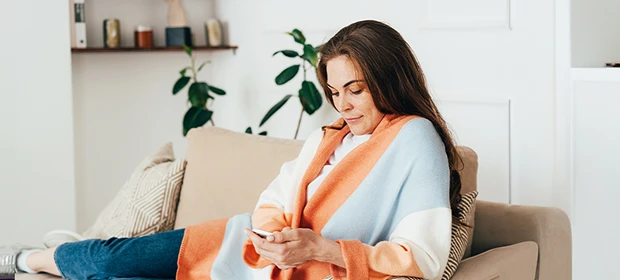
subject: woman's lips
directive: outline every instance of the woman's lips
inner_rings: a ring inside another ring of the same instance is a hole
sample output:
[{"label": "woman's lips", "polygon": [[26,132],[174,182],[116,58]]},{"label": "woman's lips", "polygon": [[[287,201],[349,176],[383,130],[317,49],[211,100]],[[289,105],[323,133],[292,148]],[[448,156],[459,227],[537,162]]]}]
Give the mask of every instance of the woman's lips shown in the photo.
[{"label": "woman's lips", "polygon": [[363,117],[358,117],[356,118],[345,118],[345,121],[348,123],[356,122],[357,121]]}]

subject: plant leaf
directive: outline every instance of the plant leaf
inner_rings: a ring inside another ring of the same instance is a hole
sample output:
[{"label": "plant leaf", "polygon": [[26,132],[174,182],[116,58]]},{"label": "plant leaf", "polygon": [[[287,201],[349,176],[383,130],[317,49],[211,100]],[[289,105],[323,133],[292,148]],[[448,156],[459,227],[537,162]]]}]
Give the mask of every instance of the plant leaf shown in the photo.
[{"label": "plant leaf", "polygon": [[208,91],[208,86],[206,83],[202,82],[195,82],[190,86],[188,96],[189,100],[193,107],[205,107],[207,99],[210,98],[214,98],[209,96]]},{"label": "plant leaf", "polygon": [[245,132],[247,134],[252,134],[252,128],[250,127],[248,127]]},{"label": "plant leaf", "polygon": [[185,76],[186,71],[191,69],[191,67],[187,67],[183,69],[179,72],[181,75],[181,76]]},{"label": "plant leaf", "polygon": [[258,134],[262,136],[267,136],[267,131],[263,131]]},{"label": "plant leaf", "polygon": [[216,94],[221,95],[225,95],[226,93],[225,91],[219,88],[212,86],[208,86],[209,90]]},{"label": "plant leaf", "polygon": [[298,29],[294,29],[292,32],[288,32],[286,33],[290,35],[294,38],[295,42],[302,44],[302,45],[305,44],[306,40],[305,37],[302,32]]},{"label": "plant leaf", "polygon": [[286,83],[296,76],[299,70],[300,66],[301,65],[298,64],[291,66],[282,71],[275,79],[276,84],[278,85],[282,85]]},{"label": "plant leaf", "polygon": [[302,87],[299,91],[300,100],[305,112],[311,115],[315,112],[321,107],[322,103],[322,97],[314,83],[310,81],[302,81]]},{"label": "plant leaf", "polygon": [[187,46],[189,45],[183,44],[183,47],[186,53],[191,57],[192,55],[192,51],[191,47]]},{"label": "plant leaf", "polygon": [[197,70],[197,72],[200,72],[203,67],[205,66],[207,62],[206,61],[202,63]]},{"label": "plant leaf", "polygon": [[306,44],[304,47],[304,52],[302,56],[301,57],[305,60],[309,62],[313,67],[316,67],[316,65],[318,62],[318,58],[316,49],[311,45],[310,44]]},{"label": "plant leaf", "polygon": [[259,126],[260,127],[274,114],[285,105],[287,101],[291,98],[292,95],[290,94],[288,95],[287,95],[281,100],[272,107],[263,118],[260,123]]},{"label": "plant leaf", "polygon": [[274,56],[279,53],[281,53],[288,57],[297,57],[299,56],[298,52],[291,50],[283,50],[275,52],[272,56]]},{"label": "plant leaf", "polygon": [[203,125],[211,119],[213,112],[203,107],[191,107],[186,113],[183,119],[183,135],[186,136],[188,131],[193,128],[199,127]]},{"label": "plant leaf", "polygon": [[175,95],[180,91],[189,83],[190,79],[189,77],[180,77],[175,83],[172,91],[173,95]]}]

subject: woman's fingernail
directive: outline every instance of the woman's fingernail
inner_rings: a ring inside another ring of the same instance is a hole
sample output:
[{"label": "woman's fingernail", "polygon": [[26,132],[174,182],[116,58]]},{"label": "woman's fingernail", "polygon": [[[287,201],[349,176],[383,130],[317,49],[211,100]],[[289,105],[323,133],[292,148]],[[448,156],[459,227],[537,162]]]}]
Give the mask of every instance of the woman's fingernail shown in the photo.
[{"label": "woman's fingernail", "polygon": [[271,241],[270,242],[274,241],[274,237],[272,236],[268,236],[266,237],[267,241]]}]

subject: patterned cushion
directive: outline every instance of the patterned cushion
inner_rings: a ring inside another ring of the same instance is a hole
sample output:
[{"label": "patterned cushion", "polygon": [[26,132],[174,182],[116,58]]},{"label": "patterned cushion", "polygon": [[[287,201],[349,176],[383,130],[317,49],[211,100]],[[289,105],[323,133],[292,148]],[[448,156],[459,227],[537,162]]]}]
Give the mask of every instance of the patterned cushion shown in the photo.
[{"label": "patterned cushion", "polygon": [[143,160],[113,200],[99,215],[94,225],[85,231],[83,235],[86,238],[95,238],[106,239],[112,237],[132,237],[148,235],[154,233],[172,230],[175,221],[177,204],[184,174],[186,163],[183,159],[175,160],[171,143],[166,143],[159,151]]},{"label": "patterned cushion", "polygon": [[[441,279],[444,280],[448,280],[454,275],[467,247],[468,237],[471,231],[470,229],[464,226],[459,226],[453,223],[452,230],[451,245],[448,262]],[[475,207],[475,201],[478,194],[476,190],[462,195],[462,199],[456,207],[460,210],[459,221],[464,222],[468,221],[471,215],[473,215],[473,210]],[[390,280],[422,280],[422,279],[414,277],[394,277]],[[331,275],[323,279],[325,280],[329,280],[333,279]]]}]

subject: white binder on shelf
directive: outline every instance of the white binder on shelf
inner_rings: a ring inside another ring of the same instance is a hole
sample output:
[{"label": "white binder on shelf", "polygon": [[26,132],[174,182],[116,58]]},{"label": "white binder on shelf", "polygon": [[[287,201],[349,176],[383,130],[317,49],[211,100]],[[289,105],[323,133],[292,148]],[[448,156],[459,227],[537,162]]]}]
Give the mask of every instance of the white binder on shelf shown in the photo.
[{"label": "white binder on shelf", "polygon": [[74,14],[73,12],[74,21],[73,26],[75,30],[75,40],[73,45],[77,48],[87,48],[86,30],[85,11],[84,5],[84,0],[73,0],[74,4]]}]

